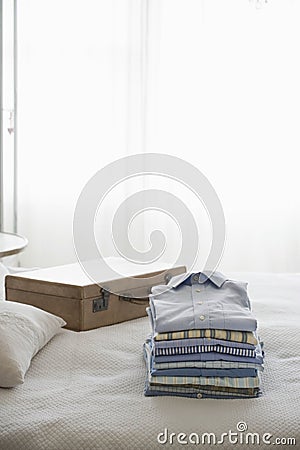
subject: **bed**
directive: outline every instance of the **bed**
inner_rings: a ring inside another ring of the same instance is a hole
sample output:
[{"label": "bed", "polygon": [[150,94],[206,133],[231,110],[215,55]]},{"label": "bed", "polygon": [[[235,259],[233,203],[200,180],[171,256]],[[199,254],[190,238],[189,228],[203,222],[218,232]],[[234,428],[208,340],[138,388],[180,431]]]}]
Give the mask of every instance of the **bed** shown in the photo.
[{"label": "bed", "polygon": [[[248,287],[253,309],[259,321],[259,334],[264,342],[266,357],[262,385],[263,395],[258,399],[235,400],[191,399],[167,397],[147,398],[143,395],[145,373],[142,345],[149,331],[149,324],[146,318],[81,333],[63,330],[39,352],[33,360],[23,385],[12,389],[0,389],[0,448],[8,450],[38,450],[121,449],[194,448],[195,433],[202,439],[203,432],[214,433],[219,441],[222,433],[237,432],[242,443],[230,445],[226,436],[223,448],[243,448],[246,433],[258,433],[260,443],[259,448],[270,448],[268,442],[285,444],[285,448],[300,448],[300,274],[268,274],[240,273],[230,275],[236,279],[249,281]],[[199,447],[211,448],[208,444]]]}]

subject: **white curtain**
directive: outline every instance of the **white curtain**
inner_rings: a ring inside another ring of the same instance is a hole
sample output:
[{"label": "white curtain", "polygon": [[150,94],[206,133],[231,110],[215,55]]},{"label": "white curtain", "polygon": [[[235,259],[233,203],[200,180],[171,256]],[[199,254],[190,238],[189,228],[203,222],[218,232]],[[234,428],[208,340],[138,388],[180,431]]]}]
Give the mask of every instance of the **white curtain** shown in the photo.
[{"label": "white curtain", "polygon": [[[298,62],[300,39],[300,3],[292,0],[272,0],[258,8],[253,0],[92,0],[80,1],[19,0],[19,215],[20,231],[29,238],[29,246],[22,256],[22,264],[47,266],[75,261],[72,238],[73,209],[83,186],[98,169],[119,157],[145,151],[168,153],[188,160],[202,171],[214,186],[223,204],[227,227],[227,243],[221,266],[224,271],[300,271],[299,200],[298,156],[300,143],[299,129],[300,69]],[[202,230],[202,259],[209,250],[210,229],[203,210],[196,205],[194,209]],[[165,180],[160,180],[161,187],[177,192],[193,209],[193,199]],[[170,234],[169,246],[177,246],[178,237],[171,223],[163,217],[161,223]],[[139,230],[149,232],[157,223],[157,215],[147,216]],[[147,186],[158,184],[149,180]]]},{"label": "white curtain", "polygon": [[72,224],[74,207],[81,190],[95,172],[108,163],[127,154],[141,152],[143,144],[142,126],[144,106],[144,30],[145,4],[138,0],[63,0],[20,0],[18,8],[19,40],[19,231],[29,239],[29,246],[21,257],[21,264],[26,265],[50,266],[76,261],[72,238]]},{"label": "white curtain", "polygon": [[[147,151],[166,152],[186,159],[196,166],[206,175],[217,191],[225,211],[227,238],[225,251],[220,268],[226,271],[300,271],[300,192],[299,163],[300,138],[299,117],[300,93],[300,65],[299,61],[300,41],[300,2],[292,0],[270,0],[266,3],[246,0],[152,0],[149,18],[149,57]],[[207,242],[207,229],[202,235]]]}]

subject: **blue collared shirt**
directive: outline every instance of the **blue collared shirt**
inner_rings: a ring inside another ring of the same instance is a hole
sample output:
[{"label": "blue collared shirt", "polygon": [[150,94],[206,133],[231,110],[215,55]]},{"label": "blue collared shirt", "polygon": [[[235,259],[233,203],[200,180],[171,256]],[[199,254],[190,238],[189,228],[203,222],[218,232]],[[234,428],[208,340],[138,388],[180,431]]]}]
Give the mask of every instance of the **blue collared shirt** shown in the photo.
[{"label": "blue collared shirt", "polygon": [[152,317],[152,324],[154,332],[161,333],[185,330],[200,329],[216,329],[250,331],[256,331],[257,323],[252,313],[249,299],[247,293],[247,283],[231,280],[227,278],[218,271],[210,275],[201,272],[190,275],[185,278],[181,275],[173,277],[167,285],[171,289],[166,290],[166,286],[162,285],[153,287],[149,298]]}]

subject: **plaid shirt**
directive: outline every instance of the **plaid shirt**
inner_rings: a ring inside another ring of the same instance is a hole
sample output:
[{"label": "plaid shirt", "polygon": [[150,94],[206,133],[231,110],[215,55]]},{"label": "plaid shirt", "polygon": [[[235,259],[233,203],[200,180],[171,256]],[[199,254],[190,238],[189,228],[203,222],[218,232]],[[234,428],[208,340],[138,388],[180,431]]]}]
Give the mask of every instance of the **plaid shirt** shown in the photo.
[{"label": "plaid shirt", "polygon": [[197,329],[193,330],[188,330],[175,332],[163,333],[154,333],[154,341],[160,341],[180,339],[203,338],[210,338],[236,342],[252,344],[253,345],[257,345],[258,341],[254,333],[252,332],[234,331],[230,330],[208,329]]},{"label": "plaid shirt", "polygon": [[151,386],[146,383],[145,390],[144,392],[146,396],[175,396],[201,398],[226,398],[230,399],[239,398],[249,398],[258,397],[261,393],[259,389],[255,388],[243,389],[235,389],[235,391],[223,390],[225,391],[218,390],[214,387],[195,388],[191,388],[168,386]]},{"label": "plaid shirt", "polygon": [[260,377],[243,377],[239,378],[227,377],[199,377],[161,376],[151,376],[150,374],[149,381],[150,385],[167,385],[176,386],[180,385],[187,386],[217,386],[237,388],[255,388],[259,387],[260,383]]},{"label": "plaid shirt", "polygon": [[263,364],[259,364],[243,362],[235,362],[227,361],[218,360],[214,361],[184,361],[178,362],[158,363],[153,360],[153,368],[157,370],[164,369],[169,369],[192,368],[204,368],[211,369],[215,368],[226,369],[230,369],[241,368],[245,369],[249,368],[258,370],[263,372],[264,368]]}]

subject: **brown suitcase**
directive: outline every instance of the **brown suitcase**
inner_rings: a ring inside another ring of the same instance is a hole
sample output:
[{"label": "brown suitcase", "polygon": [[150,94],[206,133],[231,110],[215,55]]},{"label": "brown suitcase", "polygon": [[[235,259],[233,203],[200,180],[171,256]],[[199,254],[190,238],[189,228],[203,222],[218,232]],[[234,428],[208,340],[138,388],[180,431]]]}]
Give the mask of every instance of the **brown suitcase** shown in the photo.
[{"label": "brown suitcase", "polygon": [[112,280],[104,278],[108,275],[104,265],[100,282],[101,286],[92,282],[82,269],[79,263],[19,273],[12,275],[7,275],[5,280],[6,300],[30,304],[61,317],[67,322],[66,328],[76,331],[84,331],[145,316],[148,303],[148,298],[153,282],[152,278],[155,274],[155,284],[166,284],[171,277],[185,272],[186,268],[182,266],[167,270],[163,267],[157,271],[143,274],[139,268],[140,273],[128,273],[129,278],[124,277]]}]

